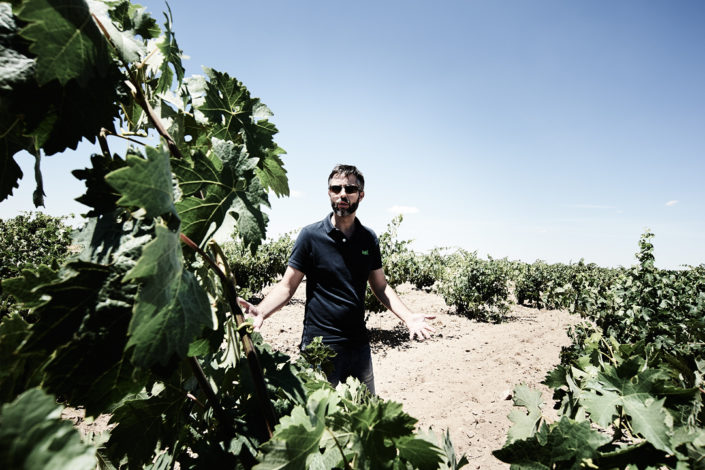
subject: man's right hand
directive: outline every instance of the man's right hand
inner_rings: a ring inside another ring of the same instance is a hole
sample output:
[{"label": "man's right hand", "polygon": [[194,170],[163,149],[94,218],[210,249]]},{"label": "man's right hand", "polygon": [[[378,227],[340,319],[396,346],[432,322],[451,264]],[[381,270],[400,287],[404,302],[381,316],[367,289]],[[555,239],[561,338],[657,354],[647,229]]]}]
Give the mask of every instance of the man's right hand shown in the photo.
[{"label": "man's right hand", "polygon": [[250,303],[239,297],[238,297],[237,301],[242,308],[244,314],[246,318],[251,318],[253,321],[254,330],[259,331],[263,323],[264,319],[264,315],[258,310],[256,306]]}]

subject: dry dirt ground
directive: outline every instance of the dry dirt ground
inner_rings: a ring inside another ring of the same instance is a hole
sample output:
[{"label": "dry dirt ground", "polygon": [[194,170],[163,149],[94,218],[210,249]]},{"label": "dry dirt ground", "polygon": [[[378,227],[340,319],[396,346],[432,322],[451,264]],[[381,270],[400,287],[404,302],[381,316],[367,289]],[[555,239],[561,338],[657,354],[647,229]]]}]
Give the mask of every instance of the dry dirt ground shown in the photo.
[{"label": "dry dirt ground", "polygon": [[[544,310],[513,306],[506,321],[496,324],[478,322],[457,314],[437,295],[418,290],[409,285],[403,285],[396,289],[401,298],[412,311],[436,316],[432,323],[437,332],[433,338],[424,342],[409,341],[398,319],[390,312],[371,315],[367,323],[372,336],[373,361],[377,393],[384,399],[402,402],[405,412],[418,419],[420,428],[432,427],[438,434],[448,428],[457,454],[468,456],[471,469],[509,469],[508,465],[494,458],[490,452],[503,446],[510,423],[507,416],[512,408],[510,394],[515,385],[523,383],[543,392],[545,416],[553,417],[551,394],[548,388],[540,384],[545,376],[559,361],[560,348],[570,342],[566,334],[567,327],[578,322],[578,318],[564,311]],[[306,283],[302,283],[290,304],[264,322],[261,332],[264,339],[278,349],[292,356],[296,356],[302,328]]]}]

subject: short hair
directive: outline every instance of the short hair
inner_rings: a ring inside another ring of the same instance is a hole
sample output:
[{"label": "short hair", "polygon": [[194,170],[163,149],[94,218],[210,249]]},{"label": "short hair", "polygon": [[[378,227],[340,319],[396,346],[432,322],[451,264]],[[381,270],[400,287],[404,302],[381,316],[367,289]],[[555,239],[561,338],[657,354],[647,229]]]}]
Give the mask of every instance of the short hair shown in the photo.
[{"label": "short hair", "polygon": [[330,181],[334,176],[339,175],[346,177],[353,174],[356,178],[361,191],[365,190],[364,189],[364,176],[354,165],[350,165],[338,164],[333,169],[330,174],[328,178],[328,182],[330,185]]}]

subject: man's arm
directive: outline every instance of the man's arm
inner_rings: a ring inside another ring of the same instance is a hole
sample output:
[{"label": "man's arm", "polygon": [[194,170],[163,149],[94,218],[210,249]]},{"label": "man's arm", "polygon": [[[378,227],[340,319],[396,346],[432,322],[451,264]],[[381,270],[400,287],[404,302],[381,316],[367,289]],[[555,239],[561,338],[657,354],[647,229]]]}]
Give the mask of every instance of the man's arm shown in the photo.
[{"label": "man's arm", "polygon": [[383,269],[379,268],[371,272],[368,279],[370,285],[373,292],[379,301],[388,309],[404,322],[409,330],[411,338],[417,337],[420,340],[430,338],[435,329],[426,323],[426,320],[431,320],[436,316],[412,313],[401,300],[392,287],[388,285]]},{"label": "man's arm", "polygon": [[238,297],[238,301],[243,308],[245,314],[253,318],[254,328],[258,332],[265,319],[283,307],[292,297],[304,277],[304,273],[290,266],[288,266],[282,278],[262,301],[256,306]]}]

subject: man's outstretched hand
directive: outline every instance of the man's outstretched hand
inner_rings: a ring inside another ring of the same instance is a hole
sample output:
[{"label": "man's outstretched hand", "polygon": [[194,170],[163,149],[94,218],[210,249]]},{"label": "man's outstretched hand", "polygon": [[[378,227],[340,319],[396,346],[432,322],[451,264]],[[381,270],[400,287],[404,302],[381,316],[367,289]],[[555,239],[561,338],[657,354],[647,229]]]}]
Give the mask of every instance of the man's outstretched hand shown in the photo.
[{"label": "man's outstretched hand", "polygon": [[241,307],[246,318],[251,318],[253,321],[254,330],[259,331],[263,323],[264,319],[264,315],[258,310],[256,306],[250,303],[239,297],[238,297],[237,301]]},{"label": "man's outstretched hand", "polygon": [[431,338],[432,335],[436,330],[426,322],[429,320],[435,319],[435,315],[428,315],[417,313],[408,317],[405,323],[409,330],[410,338],[412,339],[416,338],[421,341]]}]

